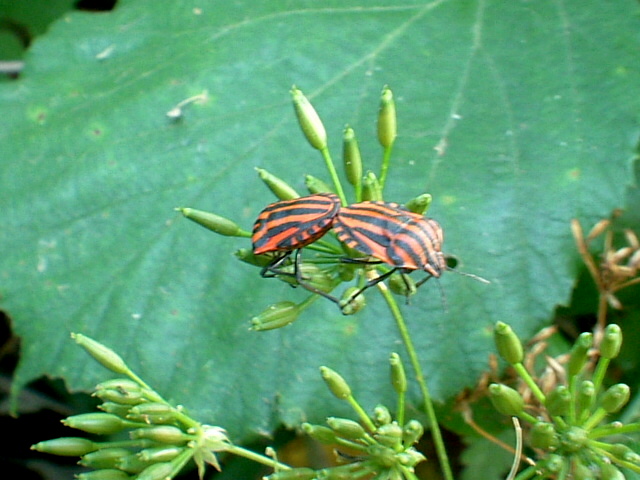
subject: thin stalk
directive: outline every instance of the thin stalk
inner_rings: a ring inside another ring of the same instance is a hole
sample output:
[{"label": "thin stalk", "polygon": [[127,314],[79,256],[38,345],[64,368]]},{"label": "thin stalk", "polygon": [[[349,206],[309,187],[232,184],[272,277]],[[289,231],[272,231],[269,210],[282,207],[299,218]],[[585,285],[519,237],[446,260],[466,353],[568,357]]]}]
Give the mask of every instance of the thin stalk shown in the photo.
[{"label": "thin stalk", "polygon": [[533,379],[522,363],[512,365],[518,374],[524,381],[530,389],[536,398],[540,403],[544,404],[545,400],[545,395],[538,386]]},{"label": "thin stalk", "polygon": [[396,301],[387,287],[382,281],[377,286],[385,300],[395,320],[415,374],[423,398],[424,408],[430,423],[432,436],[436,451],[445,480],[453,480],[453,475],[440,429],[426,381],[414,346],[405,321]]},{"label": "thin stalk", "polygon": [[392,146],[384,147],[383,157],[379,181],[380,187],[383,191],[385,184],[386,180],[391,156]]},{"label": "thin stalk", "polygon": [[177,457],[171,461],[172,467],[172,472],[166,478],[173,478],[179,474],[185,466],[191,459],[193,455],[194,451],[193,449],[186,449]]},{"label": "thin stalk", "polygon": [[357,414],[369,432],[375,432],[376,428],[373,422],[362,407],[357,401],[353,395],[351,395],[346,399],[350,405],[354,410]]},{"label": "thin stalk", "polygon": [[405,393],[403,392],[398,394],[397,409],[397,413],[396,415],[399,425],[404,425],[405,419]]},{"label": "thin stalk", "polygon": [[608,358],[600,357],[593,375],[592,379],[594,386],[595,391],[599,392],[607,370],[610,363],[610,359]]},{"label": "thin stalk", "polygon": [[285,470],[289,470],[292,468],[290,466],[277,461],[272,458],[268,457],[235,445],[228,445],[224,451],[240,456],[275,469]]},{"label": "thin stalk", "polygon": [[535,465],[527,468],[519,473],[515,478],[515,480],[527,480],[533,477],[537,472]]},{"label": "thin stalk", "polygon": [[330,155],[328,148],[325,148],[320,151],[325,161],[326,166],[328,170],[336,190],[336,192],[340,199],[343,206],[347,205],[347,200],[336,170]]},{"label": "thin stalk", "polygon": [[640,423],[631,423],[620,426],[616,424],[603,425],[603,426],[594,428],[589,434],[589,438],[594,439],[612,435],[635,433],[640,432]]}]

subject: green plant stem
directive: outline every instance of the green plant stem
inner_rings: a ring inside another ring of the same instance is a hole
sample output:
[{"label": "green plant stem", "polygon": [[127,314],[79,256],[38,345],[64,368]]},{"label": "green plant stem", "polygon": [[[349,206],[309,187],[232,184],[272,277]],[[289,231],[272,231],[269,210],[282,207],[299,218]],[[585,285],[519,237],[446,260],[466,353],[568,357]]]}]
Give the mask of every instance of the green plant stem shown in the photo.
[{"label": "green plant stem", "polygon": [[362,407],[357,401],[353,395],[350,395],[346,400],[354,410],[361,420],[365,425],[365,426],[369,432],[375,432],[376,428],[373,422],[366,412]]},{"label": "green plant stem", "polygon": [[438,422],[425,378],[414,346],[406,324],[397,303],[384,282],[379,282],[377,286],[385,300],[395,320],[415,374],[423,399],[425,411],[429,420],[431,429],[432,436],[436,451],[445,480],[453,480],[453,475]]},{"label": "green plant stem", "polygon": [[336,192],[340,199],[343,206],[347,206],[347,200],[336,170],[330,155],[328,148],[325,148],[320,151],[324,159],[331,178],[336,190]]},{"label": "green plant stem", "polygon": [[259,454],[250,450],[234,445],[229,445],[224,451],[231,453],[267,466],[273,468],[277,470],[289,470],[292,468],[288,465],[280,462],[264,455]]},{"label": "green plant stem", "polygon": [[605,443],[597,442],[592,442],[591,447],[597,450],[600,454],[605,456],[609,458],[612,462],[629,469],[637,473],[640,473],[640,465],[636,464],[632,462],[626,461],[612,454],[609,450],[610,445]]},{"label": "green plant stem", "polygon": [[356,202],[361,202],[362,200],[362,179],[358,179],[360,180],[354,185],[354,190],[355,194]]},{"label": "green plant stem", "polygon": [[405,419],[405,398],[406,396],[404,392],[398,394],[397,411],[396,416],[397,422],[398,420],[399,425],[404,425]]},{"label": "green plant stem", "polygon": [[600,357],[598,361],[597,365],[592,378],[592,381],[594,385],[595,392],[599,392],[601,386],[607,370],[610,363],[610,359],[606,358]]},{"label": "green plant stem", "polygon": [[518,474],[515,478],[515,480],[527,480],[531,478],[535,475],[537,471],[536,466],[530,466]]},{"label": "green plant stem", "polygon": [[381,191],[385,190],[384,189],[385,183],[387,177],[391,154],[392,146],[389,146],[384,148],[382,163],[379,181]]},{"label": "green plant stem", "polygon": [[589,434],[589,438],[594,439],[603,437],[611,435],[634,433],[640,432],[640,423],[629,423],[631,424],[620,425],[622,426],[609,425],[605,425],[601,427],[594,428]]},{"label": "green plant stem", "polygon": [[557,480],[564,480],[566,479],[570,469],[570,465],[568,461],[567,462],[565,457],[565,461],[562,464],[562,468],[557,476]]},{"label": "green plant stem", "polygon": [[602,422],[607,415],[608,414],[602,407],[598,407],[595,412],[593,412],[591,416],[586,419],[582,425],[585,430],[590,431],[595,428],[598,424]]},{"label": "green plant stem", "polygon": [[190,449],[185,449],[179,456],[175,458],[171,461],[172,467],[172,473],[166,478],[173,478],[178,475],[193,456],[194,450]]},{"label": "green plant stem", "polygon": [[523,411],[516,416],[519,418],[523,420],[525,420],[532,425],[538,423],[538,419],[537,419],[533,416]]},{"label": "green plant stem", "polygon": [[518,374],[525,382],[532,392],[536,398],[540,403],[544,404],[545,400],[545,395],[538,386],[533,379],[522,363],[512,364]]}]

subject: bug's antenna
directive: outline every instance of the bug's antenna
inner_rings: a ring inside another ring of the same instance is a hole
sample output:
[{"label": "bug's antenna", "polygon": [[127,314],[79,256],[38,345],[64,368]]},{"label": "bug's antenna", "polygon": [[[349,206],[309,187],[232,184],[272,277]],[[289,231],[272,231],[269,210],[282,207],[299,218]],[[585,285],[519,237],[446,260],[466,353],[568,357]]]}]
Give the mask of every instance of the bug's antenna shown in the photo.
[{"label": "bug's antenna", "polygon": [[492,283],[488,280],[480,276],[473,274],[465,272],[459,271],[453,268],[447,266],[446,268],[447,270],[460,275],[472,278],[473,279],[485,284],[489,284]]}]

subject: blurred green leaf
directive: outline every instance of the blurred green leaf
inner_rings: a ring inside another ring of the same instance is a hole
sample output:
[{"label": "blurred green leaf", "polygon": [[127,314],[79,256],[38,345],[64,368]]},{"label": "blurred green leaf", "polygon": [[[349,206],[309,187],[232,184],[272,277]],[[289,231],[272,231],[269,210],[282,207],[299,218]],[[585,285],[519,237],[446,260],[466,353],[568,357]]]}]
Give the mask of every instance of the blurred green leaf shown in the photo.
[{"label": "blurred green leaf", "polygon": [[0,61],[14,60],[22,57],[22,53],[31,42],[35,36],[44,33],[49,24],[72,7],[76,0],[30,0],[26,1],[6,0],[0,0]]},{"label": "blurred green leaf", "polygon": [[[89,335],[118,351],[142,377],[167,397],[186,406],[202,421],[226,426],[235,439],[269,431],[280,422],[318,421],[329,413],[340,416],[342,407],[326,390],[316,368],[324,364],[341,372],[367,409],[382,401],[393,405],[386,364],[389,352],[398,349],[397,334],[384,305],[368,294],[369,307],[356,317],[343,317],[330,302],[319,301],[289,328],[265,333],[249,332],[249,319],[269,304],[283,299],[302,300],[306,292],[260,277],[256,269],[236,261],[231,253],[250,242],[213,235],[180,217],[173,208],[182,206],[214,211],[249,229],[260,209],[273,200],[253,170],[263,166],[304,192],[304,174],[327,179],[322,161],[299,133],[288,93],[294,83],[310,97],[327,127],[336,163],[345,122],[356,130],[366,167],[378,172],[381,153],[374,138],[378,96],[384,83],[392,86],[400,121],[385,199],[402,203],[425,191],[434,195],[429,214],[444,225],[446,252],[459,258],[461,270],[489,278],[490,286],[450,273],[441,280],[448,308],[444,310],[437,286],[428,282],[404,309],[435,397],[445,399],[475,382],[493,348],[489,327],[497,320],[508,321],[524,338],[546,323],[556,305],[568,301],[579,263],[568,224],[576,216],[586,227],[622,205],[639,124],[639,4],[631,0],[606,4],[592,0],[563,2],[423,1],[331,1],[235,2],[222,5],[185,1],[165,3],[124,0],[109,14],[68,13],[32,45],[21,79],[0,86],[0,207],[4,213],[0,239],[0,298],[22,340],[22,359],[13,384],[13,393],[43,374],[64,377],[72,389],[88,388],[105,375],[68,338],[71,331]],[[208,101],[189,103],[177,121],[165,115],[184,100],[205,93]]]}]

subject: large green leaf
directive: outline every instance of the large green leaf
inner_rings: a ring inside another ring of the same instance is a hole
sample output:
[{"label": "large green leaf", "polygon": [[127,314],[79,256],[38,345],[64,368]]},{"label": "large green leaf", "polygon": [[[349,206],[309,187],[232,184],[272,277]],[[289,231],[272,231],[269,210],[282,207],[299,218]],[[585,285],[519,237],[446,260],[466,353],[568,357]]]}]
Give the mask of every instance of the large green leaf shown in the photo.
[{"label": "large green leaf", "polygon": [[[239,437],[339,411],[319,379],[316,367],[327,364],[347,377],[367,408],[390,399],[386,362],[389,351],[401,349],[390,315],[372,293],[364,313],[344,318],[330,302],[318,301],[292,327],[265,333],[250,333],[248,320],[270,303],[285,298],[302,300],[306,292],[260,277],[255,269],[237,262],[231,253],[249,241],[218,237],[181,218],[173,207],[190,206],[232,217],[249,230],[259,210],[273,199],[252,170],[259,165],[287,179],[302,192],[304,173],[325,176],[321,157],[306,144],[295,122],[287,90],[295,83],[311,96],[329,131],[334,156],[339,158],[341,130],[346,122],[357,130],[368,168],[378,169],[374,122],[380,88],[389,83],[396,94],[400,128],[386,199],[401,202],[427,190],[435,197],[430,212],[445,227],[445,251],[460,258],[461,269],[490,279],[490,286],[451,273],[441,280],[448,307],[443,310],[437,285],[427,284],[404,310],[435,397],[445,399],[476,380],[491,350],[490,324],[506,319],[525,337],[547,321],[555,305],[568,300],[578,264],[568,221],[577,216],[586,226],[622,205],[625,186],[630,182],[630,157],[638,130],[639,97],[638,4],[631,0],[605,4],[598,1],[338,1],[169,2],[122,1],[110,14],[68,13],[33,45],[21,79],[1,86],[0,150],[3,226],[0,232],[2,304],[23,340],[23,356],[15,378],[14,393],[39,375],[62,376],[73,389],[86,388],[103,376],[69,340],[69,331],[81,332],[116,348],[138,373],[168,397],[187,406],[203,421],[220,424]],[[207,90],[208,102],[186,106],[183,119],[172,122],[165,114],[182,100]]]}]

